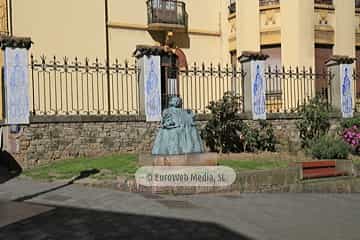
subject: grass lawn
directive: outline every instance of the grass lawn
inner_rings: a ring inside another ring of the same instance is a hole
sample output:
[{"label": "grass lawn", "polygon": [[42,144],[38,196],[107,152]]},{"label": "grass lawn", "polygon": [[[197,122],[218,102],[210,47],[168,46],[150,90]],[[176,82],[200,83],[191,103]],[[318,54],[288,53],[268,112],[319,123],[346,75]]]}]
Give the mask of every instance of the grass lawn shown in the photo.
[{"label": "grass lawn", "polygon": [[229,160],[220,160],[219,163],[220,165],[227,166],[232,168],[236,171],[247,170],[263,170],[279,168],[284,168],[288,167],[289,163],[289,162],[285,161],[273,160],[265,160],[267,161],[259,160],[231,160],[227,159]]},{"label": "grass lawn", "polygon": [[[116,179],[117,176],[124,176],[133,177],[136,171],[139,167],[137,163],[137,156],[134,154],[121,154],[111,156],[95,158],[81,158],[56,162],[28,170],[23,171],[23,175],[36,179],[46,180],[67,179],[74,177],[79,176],[80,172],[95,169],[99,170],[101,172],[90,176],[90,178],[107,180]],[[308,161],[312,159],[303,155],[292,155],[285,153],[261,153],[257,154],[253,153],[243,153],[239,154],[232,154],[220,156],[219,165],[231,167],[236,171],[253,170],[263,170],[280,168],[284,168],[288,167],[290,163],[298,161]],[[360,157],[356,156],[351,156],[351,158],[355,163],[360,164]]]},{"label": "grass lawn", "polygon": [[312,159],[303,154],[292,154],[280,152],[273,153],[271,152],[262,152],[260,153],[250,153],[230,154],[226,154],[220,158],[219,164],[230,167],[237,171],[248,170],[263,170],[280,168],[284,168],[288,167],[290,163],[301,161],[308,161]]},{"label": "grass lawn", "polygon": [[70,160],[66,160],[53,163],[36,168],[24,171],[23,175],[36,179],[54,180],[57,179],[69,179],[80,174],[80,172],[88,170],[96,169],[100,171],[100,173],[91,176],[92,178],[101,179],[114,179],[118,176],[131,176],[135,173],[138,168],[137,163],[137,159],[136,155],[132,154],[122,154],[120,155],[115,155],[106,157],[92,158],[81,158]]}]

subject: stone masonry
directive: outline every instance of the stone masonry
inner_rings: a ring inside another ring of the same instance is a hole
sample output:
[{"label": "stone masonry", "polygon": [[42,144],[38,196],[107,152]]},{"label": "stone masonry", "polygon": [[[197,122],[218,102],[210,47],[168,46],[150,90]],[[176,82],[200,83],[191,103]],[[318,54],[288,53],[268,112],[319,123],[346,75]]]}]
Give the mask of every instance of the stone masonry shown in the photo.
[{"label": "stone masonry", "polygon": [[[141,119],[111,119],[111,117],[91,120],[87,119],[74,119],[67,121],[71,117],[60,119],[55,117],[47,116],[46,121],[33,118],[32,123],[28,126],[22,127],[20,132],[9,136],[10,141],[8,150],[21,165],[25,168],[29,168],[56,160],[69,159],[86,156],[93,157],[117,153],[136,152],[148,152],[151,150],[159,125],[158,123],[147,123]],[[296,119],[285,118],[269,119],[272,124],[279,143],[277,148],[282,151],[295,151],[299,149],[299,138],[295,123]],[[333,119],[332,129],[334,132],[338,125],[338,121]],[[196,121],[200,130],[207,121]],[[251,120],[245,120],[252,125],[257,125]]]}]

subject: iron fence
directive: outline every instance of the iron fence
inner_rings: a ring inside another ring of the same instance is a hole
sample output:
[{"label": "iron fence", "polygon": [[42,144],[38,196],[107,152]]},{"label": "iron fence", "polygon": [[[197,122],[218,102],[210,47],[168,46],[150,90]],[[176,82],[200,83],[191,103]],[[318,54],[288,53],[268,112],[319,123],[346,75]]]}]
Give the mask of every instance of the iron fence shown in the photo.
[{"label": "iron fence", "polygon": [[[30,69],[31,79],[31,111],[33,115],[138,115],[140,111],[139,72],[136,61],[130,65],[127,61],[121,64],[117,60],[108,68],[97,59],[93,63],[86,59],[82,62],[76,57],[72,62],[68,58],[58,59],[54,57],[48,61],[44,56],[37,60],[31,55]],[[167,78],[162,78],[162,97],[163,107],[166,107],[169,96],[178,95],[183,99],[183,108],[189,109],[198,114],[205,114],[209,112],[207,107],[211,101],[217,101],[222,98],[224,93],[231,91],[237,94],[241,100],[239,108],[240,113],[244,111],[244,79],[245,73],[239,67],[228,65],[208,65],[195,63],[185,70],[177,70],[173,73],[167,73]],[[332,74],[327,71],[316,73],[310,68],[269,68],[265,70],[266,100],[267,112],[273,113],[277,112],[281,113],[296,112],[298,107],[316,96],[320,96],[324,101],[331,102],[331,84]],[[356,110],[360,110],[360,91],[357,91],[360,84],[356,84],[359,78],[354,73],[354,88],[356,92]]]},{"label": "iron fence", "polygon": [[31,77],[32,115],[51,115],[66,114],[87,115],[94,114],[98,115],[103,114],[138,114],[139,108],[139,95],[136,63],[131,65],[127,62],[120,64],[117,60],[109,67],[110,83],[107,79],[107,69],[106,64],[102,64],[98,59],[91,63],[87,57],[82,63],[77,57],[72,62],[66,57],[60,60],[55,57],[48,61],[43,55],[38,61],[31,55],[30,70]]},{"label": "iron fence", "polygon": [[232,92],[238,95],[241,99],[239,110],[242,113],[244,109],[243,104],[243,89],[244,74],[240,69],[235,66],[231,66],[227,64],[225,66],[209,64],[211,65],[207,66],[204,64],[199,65],[194,63],[189,69],[180,71],[179,74],[179,93],[183,100],[184,108],[190,109],[196,113],[208,113],[209,111],[207,107],[211,101],[217,101],[222,98],[225,92]]},{"label": "iron fence", "polygon": [[360,80],[360,74],[354,70],[353,75],[353,88],[355,100],[354,109],[355,112],[360,112]]},{"label": "iron fence", "polygon": [[274,112],[284,112],[282,113],[296,112],[299,106],[304,104],[316,96],[322,98],[325,102],[330,103],[331,101],[331,84],[332,74],[328,71],[317,73],[312,70],[312,68],[307,69],[298,67],[285,69],[284,67],[280,68],[276,67],[274,68],[268,67],[265,72],[266,90],[266,102],[267,112],[271,113]]}]

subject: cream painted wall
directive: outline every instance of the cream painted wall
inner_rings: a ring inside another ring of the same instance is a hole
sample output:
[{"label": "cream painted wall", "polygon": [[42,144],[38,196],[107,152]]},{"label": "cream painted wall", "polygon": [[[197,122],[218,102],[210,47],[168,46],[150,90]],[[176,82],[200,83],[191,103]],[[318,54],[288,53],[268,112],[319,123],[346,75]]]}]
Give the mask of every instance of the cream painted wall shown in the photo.
[{"label": "cream painted wall", "polygon": [[[103,61],[105,57],[105,31],[104,0],[38,0],[34,1],[24,0],[15,0],[13,4],[14,36],[30,36],[35,43],[32,49],[32,53],[37,56],[44,54],[49,57],[54,55],[58,57],[67,56],[71,58],[77,56],[81,59],[88,57],[92,59],[98,57]],[[228,61],[228,50],[225,50],[226,43],[220,34],[227,29],[225,24],[227,5],[224,0],[185,0],[187,12],[189,16],[189,34],[190,44],[179,44],[186,45],[184,50],[188,56],[188,61],[221,62]],[[136,28],[109,28],[110,48],[111,60],[117,57],[120,61],[130,59],[136,46],[140,44],[152,45],[156,44],[156,39],[146,30],[147,24],[147,11],[146,0],[132,0],[125,3],[121,0],[109,0],[109,22],[118,24],[131,26]]]},{"label": "cream painted wall", "polygon": [[211,37],[199,35],[190,35],[190,48],[188,49],[182,49],[186,55],[187,57],[188,63],[191,64],[194,62],[201,63],[201,62],[208,63],[222,63],[221,59],[222,59],[221,53],[220,38],[218,37]]},{"label": "cream painted wall", "polygon": [[[186,8],[188,15],[189,44],[181,44],[186,40],[180,41],[177,33],[174,33],[177,45],[182,48],[186,55],[189,63],[195,62],[222,62],[229,61],[228,56],[228,48],[226,51],[222,44],[224,41],[222,36],[215,36],[207,33],[223,33],[222,28],[225,28],[224,23],[227,16],[222,12],[228,7],[224,0],[205,0],[199,1],[189,0],[185,0]],[[113,0],[109,0],[109,21],[112,23],[131,26],[127,28],[122,27],[116,28],[111,28],[110,43],[110,47],[111,57],[121,59],[130,57],[136,46],[140,44],[149,45],[156,45],[158,41],[146,30],[147,24],[147,6],[145,0],[133,0],[124,7],[123,1]],[[199,33],[193,34],[194,31]]]},{"label": "cream painted wall", "polygon": [[239,57],[243,51],[256,51],[256,52],[260,51],[260,16],[259,1],[249,0],[237,0],[237,10],[236,8],[237,16],[237,30],[236,34],[237,38],[237,53]]},{"label": "cream painted wall", "polygon": [[[109,22],[114,21],[116,22],[127,23],[145,25],[147,24],[147,9],[146,0],[129,0],[131,1],[123,0],[109,0]],[[103,2],[103,0],[100,1]]]},{"label": "cream painted wall", "polygon": [[14,35],[19,36],[27,36],[31,37],[35,44],[33,45],[32,52],[36,55],[44,54],[48,56],[56,55],[57,56],[68,56],[71,58],[78,56],[82,58],[86,56],[90,58],[98,57],[104,59],[105,53],[104,1],[98,0],[60,0],[38,0],[34,1],[24,0],[17,0],[13,2],[13,9]]},{"label": "cream painted wall", "polygon": [[314,48],[314,0],[280,0],[281,8],[280,6],[281,22],[281,32],[282,62],[284,66],[297,66],[314,67],[315,62],[314,55],[315,55]]},{"label": "cream painted wall", "polygon": [[[183,0],[186,5],[186,10],[189,16],[188,21],[189,25],[189,29],[200,29],[210,31],[220,31],[220,20],[219,22],[220,14],[220,5],[222,5],[222,2],[227,2],[220,0]],[[109,0],[109,17],[111,21],[141,25],[147,25],[147,9],[146,0],[131,0],[131,4],[122,0]]]},{"label": "cream painted wall", "polygon": [[220,43],[221,59],[220,59],[222,63],[231,63],[229,49],[230,48],[229,43],[229,39],[230,35],[231,25],[228,20],[229,13],[228,6],[228,1],[224,1],[220,0],[220,7],[219,5],[220,13],[220,33],[221,31]]},{"label": "cream painted wall", "polygon": [[355,12],[355,0],[334,0],[335,10],[335,36],[334,55],[344,55],[352,57],[355,57],[355,32],[356,28],[355,21],[356,23]]},{"label": "cream painted wall", "polygon": [[132,55],[136,48],[136,45],[154,45],[155,41],[151,37],[151,36],[147,31],[139,30],[120,29],[116,28],[109,28],[110,48],[110,57],[113,62],[115,58],[117,58],[122,61],[126,59],[129,60],[133,60]]},{"label": "cream painted wall", "polygon": [[184,0],[189,17],[189,29],[205,29],[211,31],[220,31],[220,20],[219,22],[220,14],[220,6],[221,0]]}]

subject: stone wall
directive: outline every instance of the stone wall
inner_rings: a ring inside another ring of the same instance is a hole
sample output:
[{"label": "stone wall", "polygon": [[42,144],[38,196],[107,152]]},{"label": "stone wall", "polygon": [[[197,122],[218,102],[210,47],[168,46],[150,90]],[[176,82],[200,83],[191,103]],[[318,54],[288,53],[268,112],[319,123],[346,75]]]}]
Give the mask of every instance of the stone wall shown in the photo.
[{"label": "stone wall", "polygon": [[68,159],[85,156],[96,156],[107,155],[122,152],[130,152],[149,151],[155,136],[158,125],[157,123],[147,123],[143,121],[119,121],[115,122],[99,121],[94,122],[62,122],[33,123],[28,126],[22,128],[20,132],[16,134],[10,134],[10,138],[8,150],[23,167],[27,168],[57,160]]},{"label": "stone wall", "polygon": [[[61,117],[45,116],[33,117],[29,126],[22,127],[19,133],[9,133],[6,149],[24,168],[27,168],[57,160],[68,159],[84,156],[97,156],[106,155],[123,152],[150,152],[159,124],[157,123],[146,123],[142,117],[123,117],[106,116],[98,117],[94,116],[82,117],[75,117],[65,116]],[[286,117],[280,117],[268,119],[273,124],[276,136],[279,141],[277,148],[281,151],[296,151],[299,147],[299,138],[295,123],[297,119]],[[206,123],[205,118],[199,118],[197,122],[199,129]],[[333,119],[332,130],[336,129],[338,121]],[[245,120],[251,124],[257,124],[253,121]]]}]

